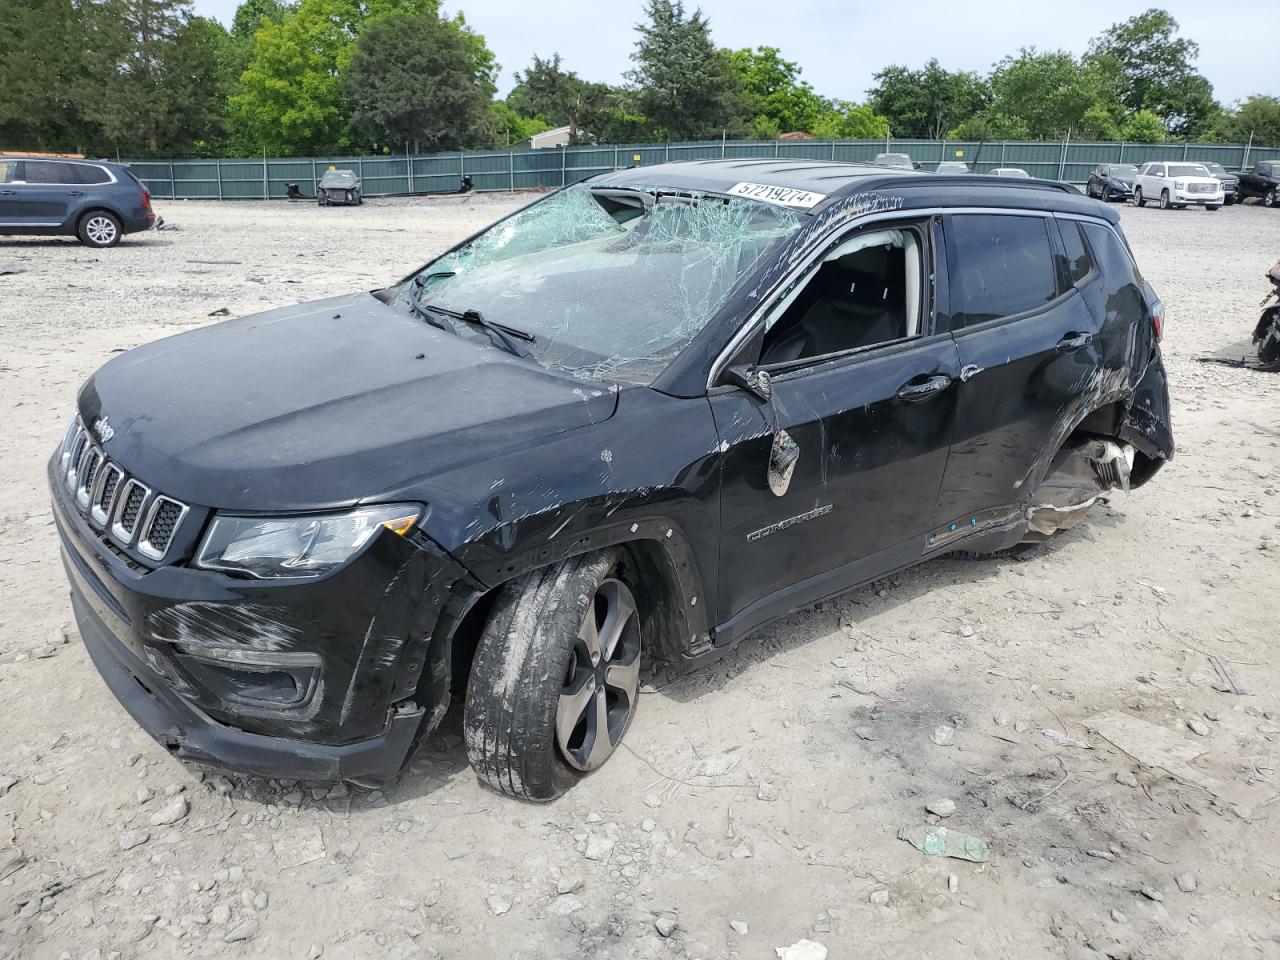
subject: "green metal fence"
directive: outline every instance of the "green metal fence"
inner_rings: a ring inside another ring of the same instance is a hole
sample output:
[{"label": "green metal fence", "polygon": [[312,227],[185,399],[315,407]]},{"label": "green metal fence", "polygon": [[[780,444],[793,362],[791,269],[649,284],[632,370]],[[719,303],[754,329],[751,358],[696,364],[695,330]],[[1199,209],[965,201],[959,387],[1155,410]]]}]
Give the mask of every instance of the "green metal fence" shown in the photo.
[{"label": "green metal fence", "polygon": [[561,187],[617,168],[683,160],[719,158],[780,158],[869,162],[879,152],[906,152],[927,171],[944,160],[962,160],[982,174],[1001,166],[1019,166],[1035,177],[1083,183],[1095,164],[1158,160],[1214,161],[1233,171],[1262,159],[1280,159],[1280,149],[1218,144],[1142,144],[1103,142],[962,142],[942,140],[841,141],[712,141],[684,143],[581,146],[534,150],[478,151],[409,156],[360,156],[288,159],[131,160],[130,167],[156,198],[221,200],[285,198],[290,183],[297,183],[304,195],[313,196],[316,181],[329,166],[357,170],[366,196],[391,196],[456,192],[463,176],[470,176],[476,190],[508,190]]}]

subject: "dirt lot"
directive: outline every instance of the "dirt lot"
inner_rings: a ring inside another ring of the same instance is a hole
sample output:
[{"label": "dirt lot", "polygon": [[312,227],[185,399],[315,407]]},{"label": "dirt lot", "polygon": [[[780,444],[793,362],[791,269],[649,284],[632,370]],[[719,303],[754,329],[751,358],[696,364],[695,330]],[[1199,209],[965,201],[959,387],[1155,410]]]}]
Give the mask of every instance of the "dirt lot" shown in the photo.
[{"label": "dirt lot", "polygon": [[[310,205],[159,203],[176,231],[150,234],[101,253],[64,241],[0,240],[0,258],[25,268],[0,286],[0,822],[0,957],[528,958],[609,957],[766,958],[806,937],[841,957],[1280,957],[1280,650],[1280,376],[1196,362],[1205,353],[1245,354],[1267,267],[1280,255],[1280,214],[1253,205],[1216,212],[1124,209],[1124,225],[1146,273],[1168,305],[1167,354],[1179,455],[1149,486],[1095,510],[1090,522],[1022,561],[939,560],[762,629],[721,664],[687,676],[651,675],[628,745],[604,770],[552,806],[521,805],[480,788],[466,766],[456,710],[393,787],[375,792],[219,776],[180,766],[136,728],[98,679],[73,628],[42,473],[84,378],[116,351],[207,322],[222,307],[234,315],[389,281],[524,199],[481,196],[322,210]],[[944,823],[990,841],[989,864],[925,856],[896,836],[900,827],[927,823],[926,805],[945,797],[956,806]],[[1161,733],[1198,760],[1153,758]],[[1118,733],[1105,713],[1156,726]],[[1231,693],[1208,657],[1216,655],[1242,693]]]}]

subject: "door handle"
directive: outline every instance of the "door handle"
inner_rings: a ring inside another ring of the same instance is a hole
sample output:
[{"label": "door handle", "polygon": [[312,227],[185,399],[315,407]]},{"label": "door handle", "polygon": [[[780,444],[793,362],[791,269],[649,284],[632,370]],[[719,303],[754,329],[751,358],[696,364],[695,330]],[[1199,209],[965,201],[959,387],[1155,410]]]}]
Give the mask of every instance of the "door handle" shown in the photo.
[{"label": "door handle", "polygon": [[68,195],[73,197],[78,196],[83,196],[85,192],[81,191],[77,191],[73,190],[74,191],[67,191]]},{"label": "door handle", "polygon": [[899,400],[910,402],[916,402],[929,399],[943,391],[951,384],[952,380],[950,376],[942,374],[918,376],[900,387],[896,395]]},{"label": "door handle", "polygon": [[1070,333],[1066,335],[1057,343],[1055,348],[1058,353],[1064,353],[1073,352],[1089,344],[1093,338],[1093,334],[1089,333]]},{"label": "door handle", "polygon": [[976,364],[971,363],[963,366],[960,372],[960,381],[966,382],[979,373],[983,372],[984,368]]},{"label": "door handle", "polygon": [[17,194],[17,190],[0,190],[0,196],[12,196]]}]

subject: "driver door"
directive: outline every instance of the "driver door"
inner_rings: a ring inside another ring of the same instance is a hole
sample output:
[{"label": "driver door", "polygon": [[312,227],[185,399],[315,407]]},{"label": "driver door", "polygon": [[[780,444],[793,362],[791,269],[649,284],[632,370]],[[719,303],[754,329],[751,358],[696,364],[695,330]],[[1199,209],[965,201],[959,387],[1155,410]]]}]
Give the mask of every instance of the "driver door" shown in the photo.
[{"label": "driver door", "polygon": [[918,560],[932,522],[952,436],[959,371],[956,346],[950,335],[934,328],[934,226],[929,220],[871,225],[838,237],[763,314],[755,362],[768,374],[771,398],[765,402],[737,386],[716,386],[709,395],[722,447],[722,521],[716,643],[725,643],[767,620]]}]

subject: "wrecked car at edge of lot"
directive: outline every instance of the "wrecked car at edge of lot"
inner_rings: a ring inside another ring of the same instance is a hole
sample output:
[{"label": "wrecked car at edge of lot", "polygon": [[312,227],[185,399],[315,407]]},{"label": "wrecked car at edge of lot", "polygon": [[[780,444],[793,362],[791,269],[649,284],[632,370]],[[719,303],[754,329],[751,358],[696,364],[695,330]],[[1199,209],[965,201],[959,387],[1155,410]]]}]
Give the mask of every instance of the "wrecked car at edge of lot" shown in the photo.
[{"label": "wrecked car at edge of lot", "polygon": [[319,206],[336,205],[361,205],[363,201],[361,180],[354,171],[347,169],[328,169],[317,183],[317,202]]},{"label": "wrecked car at edge of lot", "polygon": [[87,381],[48,472],[75,615],[95,665],[133,717],[178,757],[291,779],[388,779],[460,695],[468,754],[482,779],[526,799],[551,799],[609,758],[635,715],[643,657],[699,665],[786,612],[947,552],[993,553],[1077,523],[1105,490],[1144,484],[1174,452],[1160,340],[1164,309],[1138,271],[1111,210],[1055,183],[987,178],[941,181],[929,174],[808,161],[703,161],[615,171],[555,193],[501,220],[394,285],[215,324],[116,356]]}]

